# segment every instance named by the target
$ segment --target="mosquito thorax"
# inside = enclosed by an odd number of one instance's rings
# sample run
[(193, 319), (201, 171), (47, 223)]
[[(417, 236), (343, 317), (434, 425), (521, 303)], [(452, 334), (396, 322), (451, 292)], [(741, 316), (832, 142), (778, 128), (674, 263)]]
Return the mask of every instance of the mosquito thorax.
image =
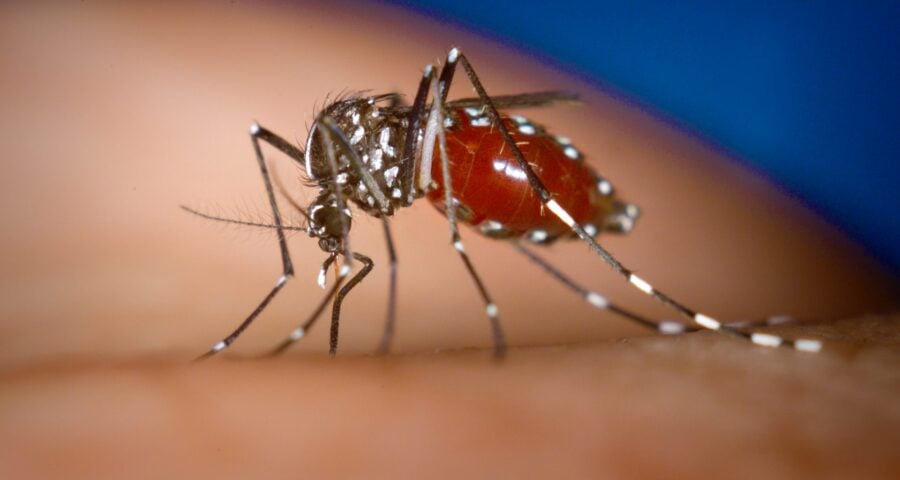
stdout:
[(316, 118), (330, 117), (344, 134), (390, 204), (388, 209), (380, 209), (377, 201), (353, 167), (349, 158), (335, 146), (335, 159), (339, 168), (335, 174), (331, 172), (324, 140), (318, 120), (314, 122), (310, 130), (304, 159), (307, 174), (323, 191), (331, 189), (333, 183), (340, 185), (344, 198), (355, 204), (366, 213), (374, 216), (391, 215), (394, 209), (411, 205), (413, 198), (408, 193), (415, 190), (406, 187), (402, 173), (401, 156), (408, 120), (402, 110), (394, 105), (397, 94), (364, 97), (356, 96), (337, 100), (326, 106)]

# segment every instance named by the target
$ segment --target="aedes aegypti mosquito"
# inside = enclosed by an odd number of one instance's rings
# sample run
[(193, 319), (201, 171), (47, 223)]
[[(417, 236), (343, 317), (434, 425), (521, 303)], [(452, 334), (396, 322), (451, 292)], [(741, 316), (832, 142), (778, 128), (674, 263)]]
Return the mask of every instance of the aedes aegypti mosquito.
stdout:
[[(213, 220), (276, 229), (284, 270), (275, 285), (249, 316), (230, 334), (198, 358), (203, 359), (226, 349), (252, 322), (295, 274), (284, 232), (298, 229), (317, 239), (320, 247), (327, 255), (318, 278), (323, 287), (326, 271), (342, 259), (337, 278), (312, 314), (270, 353), (278, 354), (304, 336), (332, 299), (330, 354), (336, 353), (341, 304), (346, 296), (374, 267), (371, 258), (352, 250), (349, 235), (352, 216), (350, 203), (366, 214), (381, 219), (390, 262), (390, 277), (387, 321), (378, 351), (389, 351), (395, 324), (397, 258), (388, 221), (396, 209), (407, 207), (426, 196), (449, 220), (452, 247), (458, 252), (481, 297), (491, 327), (495, 354), (502, 357), (506, 347), (497, 307), (466, 253), (457, 223), (472, 225), (480, 234), (507, 242), (591, 305), (667, 335), (706, 328), (766, 347), (788, 347), (807, 352), (820, 351), (821, 341), (810, 339), (787, 339), (722, 322), (684, 306), (626, 268), (594, 239), (602, 232), (628, 233), (640, 214), (637, 207), (618, 198), (610, 181), (595, 173), (567, 138), (550, 135), (544, 128), (523, 117), (500, 113), (506, 108), (543, 106), (576, 99), (574, 95), (557, 91), (490, 97), (464, 54), (453, 47), (439, 72), (428, 64), (411, 107), (403, 104), (399, 94), (342, 97), (325, 106), (313, 122), (304, 148), (296, 146), (258, 124), (251, 125), (250, 134), (272, 212), (273, 224), (262, 224), (208, 215), (183, 206), (190, 212)], [(604, 296), (579, 285), (531, 251), (525, 243), (546, 245), (562, 238), (578, 238), (636, 288), (664, 303), (691, 322), (653, 321), (613, 304)], [(283, 224), (271, 177), (259, 142), (264, 141), (298, 163), (319, 193), (306, 209), (284, 195), (306, 220), (304, 227)], [(474, 98), (447, 101), (457, 65), (461, 65), (478, 96)], [(356, 260), (363, 266), (344, 284), (353, 271)]]

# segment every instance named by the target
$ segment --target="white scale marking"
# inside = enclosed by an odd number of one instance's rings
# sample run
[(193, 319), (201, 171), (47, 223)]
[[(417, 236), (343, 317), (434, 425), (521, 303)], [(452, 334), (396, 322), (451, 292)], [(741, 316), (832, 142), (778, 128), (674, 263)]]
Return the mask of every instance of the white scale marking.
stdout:
[(700, 313), (696, 313), (694, 316), (694, 319), (697, 324), (705, 328), (712, 330), (718, 330), (721, 328), (722, 324), (718, 321), (710, 317)]
[(305, 331), (303, 327), (300, 327), (292, 331), (290, 335), (290, 339), (294, 341), (301, 339), (305, 335)]
[(344, 264), (341, 268), (339, 272), (339, 277), (344, 278), (342, 277), (346, 277), (350, 272), (351, 268), (348, 264)]
[(598, 232), (596, 227), (592, 224), (585, 224), (583, 227), (584, 231), (590, 236), (592, 237), (596, 236)]
[(617, 221), (622, 232), (630, 232), (634, 226), (634, 222), (632, 218), (624, 216), (617, 217)]
[(400, 199), (402, 196), (402, 191), (398, 188), (393, 188), (391, 192), (391, 197), (396, 199)]
[(380, 131), (379, 137), (379, 143), (384, 151), (385, 154), (389, 156), (395, 156), (395, 150), (390, 144), (390, 140), (391, 132), (390, 128), (385, 128)]
[(212, 347), (212, 352), (218, 352), (222, 350), (228, 346), (225, 342), (225, 341), (221, 341)]
[(627, 204), (625, 207), (625, 212), (629, 217), (634, 218), (638, 217), (640, 213), (639, 209), (636, 205), (632, 204)]
[(808, 339), (798, 339), (794, 341), (794, 348), (799, 351), (810, 352), (819, 352), (822, 347), (822, 342), (818, 340)]
[(529, 234), (529, 240), (533, 242), (538, 243), (545, 241), (548, 237), (548, 233), (544, 230), (540, 229), (534, 229)]
[(600, 179), (597, 184), (598, 192), (605, 196), (611, 195), (612, 191), (612, 185), (608, 180), (604, 179)]
[(674, 321), (662, 321), (658, 326), (658, 330), (665, 335), (674, 335), (684, 333), (685, 327), (682, 323)]
[(522, 124), (518, 126), (518, 131), (523, 134), (528, 135), (533, 135), (536, 133), (536, 129), (533, 125), (529, 124)]
[(607, 298), (600, 294), (595, 292), (589, 292), (585, 297), (586, 301), (597, 308), (604, 309), (608, 308), (609, 302)]
[(470, 117), (470, 125), (474, 127), (487, 127), (491, 125), (491, 121), (489, 117), (485, 116), (481, 117)]
[(363, 137), (365, 132), (364, 128), (360, 125), (354, 132), (350, 140), (350, 144), (355, 144), (359, 142)]
[(286, 283), (287, 279), (287, 275), (283, 275), (277, 280), (276, 284), (276, 288), (278, 288), (282, 286)]
[(387, 186), (392, 187), (395, 181), (399, 171), (399, 166), (394, 166), (386, 170), (385, 170), (383, 175)]
[(253, 122), (250, 127), (250, 133), (252, 136), (256, 136), (260, 133), (261, 128), (258, 123)]
[(551, 199), (545, 205), (564, 223), (571, 228), (575, 226), (575, 222), (571, 215), (562, 208), (555, 199)]
[(447, 59), (448, 63), (452, 63), (456, 62), (458, 58), (459, 52), (458, 48), (454, 47), (455, 48), (452, 48), (448, 54), (448, 58)]
[(342, 185), (347, 183), (348, 178), (348, 174), (345, 172), (338, 174), (336, 180), (338, 184)]
[(498, 231), (503, 230), (504, 227), (503, 224), (494, 220), (487, 220), (484, 224), (482, 228), (484, 231), (489, 232)]
[(370, 165), (370, 169), (375, 171), (380, 170), (383, 166), (383, 157), (384, 153), (382, 149), (376, 148), (373, 152), (370, 161), (371, 159)]
[(453, 246), (457, 251), (461, 253), (465, 253), (465, 249), (463, 244), (461, 243), (463, 242), (456, 240), (458, 241), (453, 242)]
[(324, 289), (326, 286), (326, 268), (322, 267), (320, 270), (317, 277), (317, 283), (320, 288)]
[(653, 293), (653, 287), (647, 282), (633, 273), (629, 275), (629, 282), (631, 283), (639, 289), (649, 295)]
[(578, 159), (580, 154), (578, 150), (574, 147), (570, 145), (568, 145), (564, 147), (563, 151), (566, 156), (571, 159)]
[(781, 345), (782, 341), (780, 337), (774, 335), (763, 333), (753, 333), (751, 336), (751, 341), (755, 344), (762, 346), (769, 347), (777, 347)]
[(486, 312), (488, 316), (492, 318), (496, 318), (499, 314), (499, 310), (496, 304), (492, 303), (490, 303), (486, 305)]

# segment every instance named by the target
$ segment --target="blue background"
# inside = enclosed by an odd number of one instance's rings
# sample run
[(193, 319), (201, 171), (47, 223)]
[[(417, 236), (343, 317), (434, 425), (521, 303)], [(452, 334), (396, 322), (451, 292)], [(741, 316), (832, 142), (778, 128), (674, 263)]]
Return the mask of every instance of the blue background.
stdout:
[(716, 2), (712, 1), (548, 2), (529, 0), (455, 1), (409, 0), (396, 2), (531, 52), (598, 83), (702, 137), (764, 173), (863, 244), (896, 272), (900, 272), (900, 92), (900, 2), (785, 2), (781, 5), (763, 6), (755, 2)]

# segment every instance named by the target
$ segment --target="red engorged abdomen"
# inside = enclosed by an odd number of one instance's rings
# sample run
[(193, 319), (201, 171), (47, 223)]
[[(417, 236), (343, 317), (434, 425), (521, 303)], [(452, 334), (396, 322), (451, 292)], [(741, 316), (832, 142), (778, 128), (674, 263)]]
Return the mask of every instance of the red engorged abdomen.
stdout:
[[(568, 232), (569, 228), (543, 207), (529, 184), (527, 178), (497, 129), (489, 125), (485, 117), (470, 117), (464, 109), (453, 109), (454, 125), (446, 131), (453, 195), (461, 204), (459, 221), (477, 226), (489, 220), (502, 224), (512, 235), (519, 236), (535, 229), (545, 230), (551, 238)], [(535, 125), (504, 117), (504, 124), (534, 171), (561, 206), (567, 210), (579, 224), (583, 224), (602, 216), (609, 207), (609, 202), (597, 192), (597, 177), (580, 161), (569, 157), (577, 154), (573, 147), (567, 156), (561, 143)], [(439, 149), (435, 148), (431, 174), (437, 187), (428, 193), (428, 197), (439, 210), (445, 211), (442, 167)]]

